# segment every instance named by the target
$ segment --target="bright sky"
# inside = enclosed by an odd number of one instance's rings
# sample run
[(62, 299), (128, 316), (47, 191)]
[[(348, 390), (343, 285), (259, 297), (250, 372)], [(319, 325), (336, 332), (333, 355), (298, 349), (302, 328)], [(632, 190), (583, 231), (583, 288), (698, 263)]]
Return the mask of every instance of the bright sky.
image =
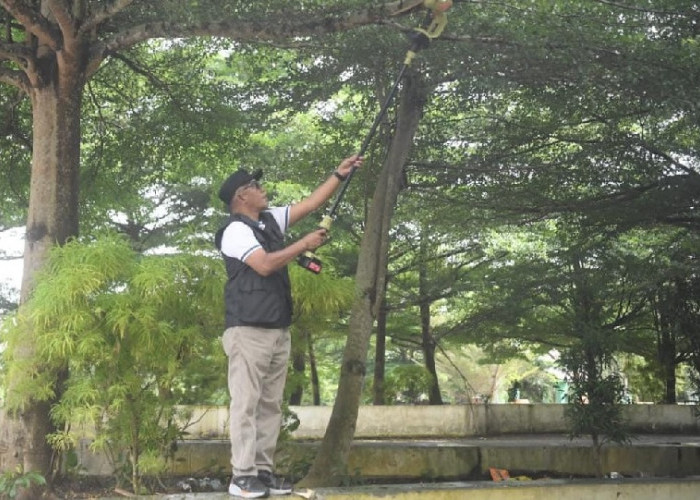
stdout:
[(17, 227), (0, 232), (0, 287), (5, 288), (10, 288), (15, 291), (17, 299), (21, 282), (23, 267), (22, 255), (24, 250), (24, 239), (25, 227)]

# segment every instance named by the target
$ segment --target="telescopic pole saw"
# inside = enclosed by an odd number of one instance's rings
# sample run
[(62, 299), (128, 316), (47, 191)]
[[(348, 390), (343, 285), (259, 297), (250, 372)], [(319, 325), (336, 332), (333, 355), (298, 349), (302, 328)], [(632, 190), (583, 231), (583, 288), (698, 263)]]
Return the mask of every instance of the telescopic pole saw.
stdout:
[[(391, 89), (378, 113), (356, 156), (363, 156), (368, 148), (397, 91), (404, 74), (419, 51), (429, 46), (431, 40), (440, 36), (447, 22), (446, 12), (452, 5), (452, 0), (423, 0), (422, 5), (429, 10), (422, 25), (414, 30), (411, 36), (411, 46), (407, 52), (402, 66)], [(343, 182), (341, 188), (328, 212), (322, 219), (318, 227), (329, 231), (341, 201), (357, 168), (352, 168), (347, 177)], [(305, 252), (297, 258), (298, 264), (308, 270), (317, 274), (322, 271), (322, 262), (313, 252)]]

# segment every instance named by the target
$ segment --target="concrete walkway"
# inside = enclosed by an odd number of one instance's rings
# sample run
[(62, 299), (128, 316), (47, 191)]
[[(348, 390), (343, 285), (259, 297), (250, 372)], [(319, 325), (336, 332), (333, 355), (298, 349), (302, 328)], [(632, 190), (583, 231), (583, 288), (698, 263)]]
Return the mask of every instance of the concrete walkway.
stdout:
[[(619, 500), (623, 499), (646, 500), (697, 500), (700, 496), (700, 477), (679, 479), (647, 479), (571, 480), (504, 481), (500, 482), (457, 482), (426, 484), (405, 484), (340, 488), (324, 488), (313, 491), (306, 490), (287, 496), (270, 497), (293, 500), (303, 498), (318, 500), (461, 500), (539, 500), (549, 498), (560, 500)], [(229, 500), (233, 498), (226, 493), (190, 493), (156, 496), (142, 496), (134, 498), (158, 500)], [(102, 500), (124, 500), (125, 497), (110, 497)]]

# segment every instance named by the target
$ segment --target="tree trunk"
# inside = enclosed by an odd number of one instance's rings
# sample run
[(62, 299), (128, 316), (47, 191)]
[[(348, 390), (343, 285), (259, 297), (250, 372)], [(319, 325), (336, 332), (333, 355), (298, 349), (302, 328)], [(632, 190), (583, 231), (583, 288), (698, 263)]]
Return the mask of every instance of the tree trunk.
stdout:
[(666, 404), (676, 404), (676, 376), (675, 372), (677, 361), (677, 341), (676, 334), (682, 321), (679, 315), (680, 308), (676, 283), (672, 282), (666, 290), (661, 290), (656, 298), (655, 311), (655, 326), (657, 333), (657, 357), (660, 368), (660, 372), (664, 385), (664, 397), (662, 402)]
[(325, 486), (338, 486), (347, 476), (347, 461), (355, 430), (362, 389), (366, 372), (366, 362), (374, 319), (386, 277), (386, 261), (388, 253), (388, 234), (395, 204), (401, 185), (402, 172), (425, 102), (427, 91), (412, 75), (405, 79), (398, 110), (397, 126), (384, 167), (377, 182), (361, 245), (356, 276), (355, 297), (351, 313), (348, 336), (342, 359), (339, 384), (336, 399), (325, 435), (310, 471), (299, 485), (308, 487)]
[(659, 337), (658, 346), (658, 355), (664, 382), (664, 404), (676, 404), (676, 348), (675, 337), (671, 331), (672, 325), (668, 322), (664, 321)]
[(313, 345), (313, 338), (311, 334), (307, 335), (310, 372), (312, 391), (313, 401), (313, 405), (317, 406), (321, 406), (320, 389), (320, 383), (314, 348)]
[(387, 317), (386, 304), (386, 288), (385, 288), (379, 308), (378, 312), (375, 348), (374, 379), (373, 377), (373, 405), (383, 405), (386, 403), (385, 396), (385, 383), (386, 347), (386, 321)]
[(298, 340), (298, 342), (293, 343), (291, 359), (292, 357), (292, 367), (296, 377), (294, 377), (295, 382), (299, 381), (289, 397), (289, 405), (296, 406), (301, 405), (304, 389), (304, 384), (300, 382), (302, 381), (306, 366), (305, 359), (305, 349), (307, 342), (308, 332), (302, 331)]
[(440, 391), (435, 362), (435, 352), (436, 344), (432, 334), (431, 325), (430, 300), (428, 286), (427, 268), (426, 266), (428, 255), (428, 240), (427, 231), (423, 230), (421, 234), (420, 245), (420, 252), (421, 258), (419, 266), (419, 308), (421, 327), (421, 342), (425, 367), (431, 375), (432, 379), (429, 391), (429, 403), (432, 405), (439, 405), (443, 404)]
[[(44, 57), (34, 70), (30, 94), (33, 110), (33, 150), (29, 204), (24, 255), (24, 270), (19, 303), (24, 304), (29, 298), (34, 288), (37, 274), (45, 263), (50, 249), (55, 245), (61, 245), (78, 234), (78, 194), (80, 154), (80, 124), (82, 91), (84, 83), (80, 57), (75, 58), (75, 53), (67, 49), (55, 55)], [(20, 412), (4, 415), (0, 425), (0, 469), (8, 471), (20, 464), (25, 472), (37, 471), (49, 479), (52, 466), (52, 450), (46, 440), (46, 435), (54, 429), (48, 413), (54, 401), (30, 401)], [(19, 360), (33, 358), (36, 350), (32, 332), (28, 331), (26, 341), (11, 354)], [(61, 381), (65, 374), (60, 372), (55, 374), (55, 400), (60, 397)], [(24, 490), (24, 498), (38, 498), (37, 492)]]

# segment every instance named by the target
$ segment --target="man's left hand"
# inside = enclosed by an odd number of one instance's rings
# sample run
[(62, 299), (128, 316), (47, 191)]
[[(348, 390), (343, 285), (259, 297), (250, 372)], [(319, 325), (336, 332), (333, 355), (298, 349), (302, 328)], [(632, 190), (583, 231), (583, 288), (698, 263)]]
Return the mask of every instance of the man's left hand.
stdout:
[(341, 176), (346, 177), (349, 175), (351, 171), (362, 166), (364, 158), (357, 155), (353, 155), (348, 157), (341, 161), (339, 165), (336, 170)]

